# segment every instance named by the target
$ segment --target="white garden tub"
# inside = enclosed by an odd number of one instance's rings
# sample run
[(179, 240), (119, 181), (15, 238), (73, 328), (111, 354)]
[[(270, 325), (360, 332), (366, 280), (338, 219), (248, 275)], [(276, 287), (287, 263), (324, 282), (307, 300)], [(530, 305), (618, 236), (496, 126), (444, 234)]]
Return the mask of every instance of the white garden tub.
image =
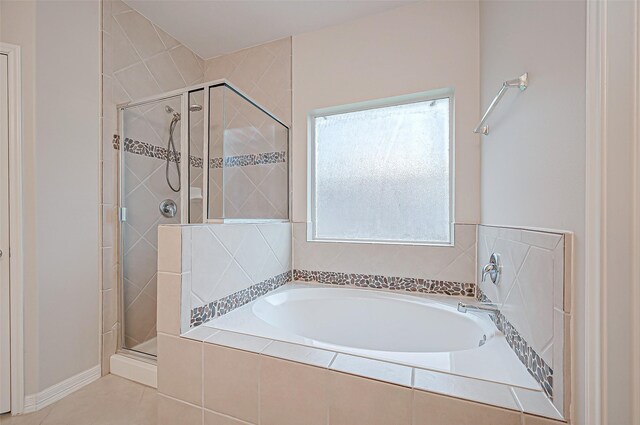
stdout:
[(225, 315), (208, 322), (204, 326), (314, 347), (417, 367), (493, 381), (515, 386), (534, 389), (540, 388), (509, 347), (504, 337), (495, 327), (485, 313), (459, 313), (456, 309), (458, 300), (471, 301), (467, 298), (417, 295), (386, 291), (301, 283), (291, 283)]

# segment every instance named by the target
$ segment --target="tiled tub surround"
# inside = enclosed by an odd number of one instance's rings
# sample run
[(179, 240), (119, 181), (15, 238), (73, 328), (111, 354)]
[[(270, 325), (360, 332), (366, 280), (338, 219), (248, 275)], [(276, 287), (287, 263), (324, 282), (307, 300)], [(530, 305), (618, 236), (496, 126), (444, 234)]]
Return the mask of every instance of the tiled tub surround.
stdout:
[(558, 416), (542, 392), (438, 371), (381, 361), (319, 348), (200, 326), (181, 336), (179, 332), (181, 283), (184, 279), (178, 263), (163, 265), (164, 251), (161, 255), (161, 269), (159, 282), (159, 316), (158, 391), (163, 400), (173, 403), (181, 413), (180, 424), (286, 424), (405, 425), (419, 424), (442, 425), (535, 425), (558, 425), (563, 422), (543, 418)]
[(409, 294), (398, 292), (357, 288), (340, 288), (323, 285), (294, 282), (280, 288), (259, 299), (206, 323), (207, 327), (318, 348), (395, 363), (413, 366), (540, 391), (539, 386), (522, 365), (509, 347), (503, 335), (499, 333), (486, 315), (463, 315), (455, 310), (459, 297)]
[[(516, 354), (522, 363), (541, 386), (543, 390), (548, 397), (553, 398), (553, 371), (551, 368), (529, 344), (522, 336), (508, 319), (500, 312), (492, 319), (496, 326), (504, 335), (509, 345)], [(483, 293), (479, 291), (478, 298), (479, 302), (495, 304)]]
[(494, 302), (502, 312), (497, 316), (496, 325), (506, 336), (508, 342), (521, 361), (549, 395), (558, 411), (565, 414), (569, 413), (570, 389), (570, 305), (572, 239), (569, 233), (479, 225), (478, 230), (478, 271), (486, 263), (493, 252), (501, 254), (502, 276), (497, 286), (487, 278), (483, 283), (478, 275), (480, 301)]
[[(185, 309), (191, 308), (185, 286), (191, 284), (194, 270), (191, 263), (182, 260), (190, 257), (195, 245), (185, 234), (185, 229), (194, 229), (205, 226), (160, 226), (158, 307), (159, 355), (158, 387), (162, 397), (184, 412), (183, 423), (206, 424), (218, 423), (285, 424), (289, 423), (374, 424), (408, 424), (417, 423), (450, 424), (453, 419), (459, 424), (512, 424), (547, 424), (556, 423), (536, 416), (560, 417), (503, 340), (503, 352), (510, 356), (511, 364), (521, 369), (521, 375), (530, 385), (514, 385), (467, 377), (445, 372), (446, 365), (467, 366), (468, 370), (480, 370), (472, 360), (452, 360), (448, 353), (441, 357), (441, 369), (435, 370), (366, 358), (356, 355), (304, 345), (309, 341), (288, 342), (274, 338), (259, 337), (212, 327), (242, 316), (244, 311), (252, 312), (252, 302), (179, 336), (185, 329)], [(325, 290), (345, 291), (350, 289), (310, 283), (289, 283), (271, 292), (266, 297), (297, 285)], [(276, 381), (267, 381), (267, 363), (279, 365), (279, 374)], [(454, 306), (459, 297), (431, 295), (427, 297)], [(237, 235), (226, 235), (227, 240), (239, 240), (240, 227), (226, 224), (221, 226)], [(483, 363), (504, 369), (504, 359), (488, 356)], [(352, 291), (383, 293), (397, 296), (397, 291), (352, 289)], [(488, 352), (499, 340), (499, 334), (483, 346)], [(406, 297), (424, 297), (428, 296), (407, 293)], [(303, 371), (318, 374), (311, 377)]]
[(215, 300), (201, 307), (192, 308), (190, 315), (190, 327), (195, 327), (228, 313), (244, 305), (249, 303), (291, 281), (292, 279), (292, 273), (288, 271), (258, 283), (217, 300)]
[(291, 225), (287, 222), (275, 222), (273, 223), (251, 224), (238, 223), (230, 224), (183, 225), (169, 228), (161, 227), (160, 234), (175, 232), (179, 234), (183, 251), (181, 263), (184, 271), (188, 271), (183, 282), (182, 331), (186, 331), (194, 325), (226, 312), (278, 287), (291, 279)]

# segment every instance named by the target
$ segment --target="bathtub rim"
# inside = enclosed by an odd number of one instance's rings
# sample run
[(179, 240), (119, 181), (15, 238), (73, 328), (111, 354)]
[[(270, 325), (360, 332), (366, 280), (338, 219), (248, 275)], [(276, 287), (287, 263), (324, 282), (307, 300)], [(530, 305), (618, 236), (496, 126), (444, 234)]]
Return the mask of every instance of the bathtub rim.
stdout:
[[(215, 327), (217, 318), (190, 329), (179, 337), (201, 342), (254, 353), (263, 356), (271, 357), (317, 367), (418, 390), (444, 395), (562, 421), (565, 420), (542, 390), (457, 374), (445, 371), (374, 358), (322, 348), (314, 347), (309, 345)], [(389, 293), (394, 295), (423, 298), (452, 306), (461, 300), (468, 301), (468, 297), (462, 297), (434, 294), (409, 293), (403, 294), (386, 289), (362, 288), (338, 285), (329, 287), (323, 284), (304, 282), (290, 282), (264, 296), (271, 295), (278, 291), (300, 288), (350, 289)], [(274, 355), (269, 348), (276, 346), (295, 346), (313, 353), (326, 352), (331, 357), (329, 361), (319, 361), (312, 356), (288, 356)], [(335, 367), (336, 359), (356, 359), (374, 366), (369, 368), (355, 367)], [(381, 369), (405, 369), (402, 378), (397, 374), (380, 373)], [(255, 300), (239, 308), (252, 309)], [(473, 387), (483, 389), (480, 391), (468, 391)], [(427, 375), (432, 377), (429, 379), (420, 379)], [(507, 392), (511, 397), (504, 397)]]

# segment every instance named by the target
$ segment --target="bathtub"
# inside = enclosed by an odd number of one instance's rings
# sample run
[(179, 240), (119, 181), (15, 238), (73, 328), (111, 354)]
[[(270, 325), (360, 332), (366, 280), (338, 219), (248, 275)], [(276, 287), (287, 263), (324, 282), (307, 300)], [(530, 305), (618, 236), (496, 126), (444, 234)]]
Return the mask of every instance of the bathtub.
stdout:
[(540, 386), (530, 375), (487, 315), (483, 313), (459, 313), (456, 308), (458, 301), (469, 302), (468, 298), (401, 293), (389, 291), (292, 282), (256, 300), (202, 325), (207, 327), (324, 349), (384, 361), (492, 381), (514, 386), (539, 390)]

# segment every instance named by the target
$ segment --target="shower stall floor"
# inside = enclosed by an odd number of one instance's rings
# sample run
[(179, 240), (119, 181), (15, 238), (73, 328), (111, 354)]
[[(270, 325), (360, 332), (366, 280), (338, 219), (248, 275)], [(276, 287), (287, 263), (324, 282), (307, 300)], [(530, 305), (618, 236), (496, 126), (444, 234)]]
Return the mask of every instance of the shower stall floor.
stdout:
[(148, 340), (131, 348), (132, 350), (155, 356), (157, 356), (157, 337)]

